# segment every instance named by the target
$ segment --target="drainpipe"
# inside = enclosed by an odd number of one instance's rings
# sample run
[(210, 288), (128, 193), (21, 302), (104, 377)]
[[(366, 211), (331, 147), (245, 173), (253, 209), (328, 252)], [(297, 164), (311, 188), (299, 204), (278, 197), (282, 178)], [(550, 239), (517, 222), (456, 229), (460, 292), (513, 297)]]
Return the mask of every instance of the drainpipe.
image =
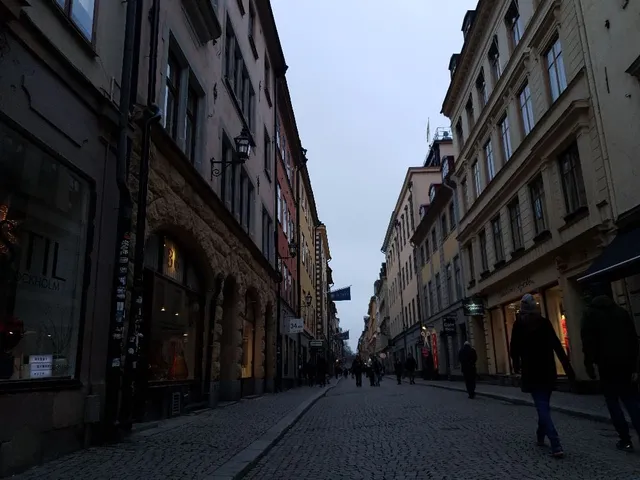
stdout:
[(107, 363), (105, 375), (105, 421), (108, 436), (113, 433), (117, 422), (121, 376), (122, 351), (124, 335), (125, 307), (126, 295), (128, 287), (128, 276), (131, 220), (132, 214), (132, 197), (127, 184), (128, 174), (128, 162), (131, 146), (128, 134), (131, 99), (135, 53), (135, 37), (137, 10), (137, 0), (130, 0), (127, 4), (124, 38), (118, 125), (116, 180), (119, 191), (119, 206), (117, 230), (117, 240), (115, 256), (117, 266), (114, 270), (113, 293), (107, 350)]
[[(295, 177), (296, 213), (296, 231), (297, 253), (297, 281), (298, 285), (297, 306), (297, 317), (302, 319), (302, 307), (301, 307), (303, 299), (302, 292), (302, 286), (300, 281), (302, 248), (301, 242), (300, 221), (300, 166), (298, 166)], [(298, 366), (297, 373), (299, 386), (302, 382), (301, 373), (301, 368), (303, 360), (302, 353), (302, 333), (298, 333), (297, 337), (298, 347)], [(304, 162), (304, 149), (300, 154), (302, 157), (302, 162)]]
[(147, 378), (146, 373), (146, 342), (145, 335), (146, 331), (144, 305), (144, 254), (149, 173), (151, 134), (151, 127), (161, 120), (161, 112), (155, 103), (156, 95), (156, 88), (160, 0), (154, 0), (150, 14), (151, 31), (150, 38), (150, 55), (148, 77), (147, 105), (144, 112), (141, 155), (139, 169), (135, 246), (134, 259), (134, 279), (132, 300), (130, 308), (130, 320), (127, 334), (125, 363), (124, 368), (122, 392), (122, 404), (120, 414), (120, 422), (126, 430), (130, 430), (132, 424), (134, 412), (134, 402), (142, 399)]
[[(281, 263), (279, 260), (279, 245), (278, 222), (277, 214), (278, 212), (277, 186), (278, 178), (278, 173), (277, 141), (273, 141), (273, 149), (274, 169), (276, 184), (276, 188), (274, 188), (274, 210), (275, 214), (274, 225), (274, 239), (275, 253), (276, 269), (278, 273), (278, 279), (276, 283), (276, 303), (277, 307), (276, 320), (276, 364), (274, 384), (274, 391), (279, 393), (282, 389), (282, 346), (281, 323), (281, 284), (282, 280)], [(274, 100), (274, 129), (278, 122), (278, 109), (279, 87), (284, 75), (282, 74), (275, 77)]]

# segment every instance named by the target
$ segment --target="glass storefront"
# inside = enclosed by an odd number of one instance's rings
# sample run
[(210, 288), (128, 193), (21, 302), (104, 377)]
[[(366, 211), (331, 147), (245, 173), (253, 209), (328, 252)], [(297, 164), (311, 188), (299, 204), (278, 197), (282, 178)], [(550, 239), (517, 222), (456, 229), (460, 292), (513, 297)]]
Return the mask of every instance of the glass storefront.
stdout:
[(59, 161), (4, 124), (0, 123), (0, 381), (76, 377), (76, 361), (82, 312), (83, 288), (89, 224), (91, 190), (88, 183)]
[(150, 382), (185, 381), (195, 380), (201, 377), (202, 359), (203, 298), (199, 279), (194, 268), (194, 263), (186, 257), (184, 251), (171, 239), (165, 236), (154, 235), (148, 240), (145, 252), (146, 283), (151, 289), (151, 317), (149, 323), (148, 351)]

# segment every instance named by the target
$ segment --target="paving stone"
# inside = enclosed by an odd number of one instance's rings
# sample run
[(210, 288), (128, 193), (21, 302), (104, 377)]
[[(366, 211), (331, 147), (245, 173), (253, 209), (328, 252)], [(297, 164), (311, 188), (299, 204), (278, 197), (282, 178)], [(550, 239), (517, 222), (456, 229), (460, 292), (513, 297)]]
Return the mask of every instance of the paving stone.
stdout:
[(464, 393), (403, 383), (399, 386), (386, 378), (379, 387), (356, 388), (353, 381), (343, 382), (315, 404), (299, 422), (255, 466), (245, 477), (252, 480), (279, 479), (313, 480), (358, 479), (456, 479), (485, 480), (506, 479), (629, 480), (640, 479), (640, 453), (627, 454), (614, 449), (617, 437), (613, 428), (605, 424), (554, 412), (553, 416), (567, 456), (560, 460), (550, 458), (548, 449), (535, 446), (536, 413), (532, 407), (480, 397), (470, 401)]

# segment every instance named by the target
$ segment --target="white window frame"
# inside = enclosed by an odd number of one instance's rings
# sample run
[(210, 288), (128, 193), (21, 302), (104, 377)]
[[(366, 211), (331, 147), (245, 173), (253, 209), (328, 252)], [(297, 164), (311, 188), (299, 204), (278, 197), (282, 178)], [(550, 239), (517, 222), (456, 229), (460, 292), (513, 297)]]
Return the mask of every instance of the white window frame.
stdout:
[(524, 133), (526, 137), (530, 132), (531, 132), (535, 125), (533, 110), (532, 100), (531, 95), (531, 91), (528, 83), (526, 83), (521, 90), (519, 94), (520, 109), (522, 118)]
[(512, 148), (510, 134), (510, 127), (509, 122), (508, 115), (505, 115), (499, 125), (502, 141), (503, 152), (505, 156), (505, 160), (507, 161), (511, 158), (512, 154)]
[(551, 96), (553, 102), (555, 102), (567, 88), (567, 82), (562, 50), (562, 46), (559, 38), (555, 40), (555, 41), (547, 51), (545, 55)]
[(493, 151), (492, 143), (490, 139), (484, 146), (483, 149), (485, 156), (486, 163), (487, 169), (487, 175), (488, 183), (492, 181), (496, 174), (495, 161)]

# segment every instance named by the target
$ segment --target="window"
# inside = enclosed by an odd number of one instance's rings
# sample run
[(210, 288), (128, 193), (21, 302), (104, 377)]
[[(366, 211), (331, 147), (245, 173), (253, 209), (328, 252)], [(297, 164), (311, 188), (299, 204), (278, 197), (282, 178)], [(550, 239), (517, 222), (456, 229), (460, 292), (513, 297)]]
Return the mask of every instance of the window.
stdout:
[(492, 78), (494, 85), (497, 83), (500, 78), (501, 74), (501, 67), (500, 62), (499, 51), (498, 40), (496, 35), (494, 35), (492, 44), (489, 51), (488, 56), (489, 61), (491, 69)]
[(533, 213), (535, 230), (536, 235), (537, 235), (547, 230), (546, 219), (546, 213), (543, 177), (539, 175), (529, 184), (529, 189)]
[(475, 278), (475, 263), (472, 244), (469, 244), (466, 248), (467, 258), (469, 266), (469, 280), (470, 282), (474, 280)]
[(435, 254), (437, 250), (437, 233), (435, 227), (434, 227), (431, 232), (431, 239), (433, 251), (434, 255)]
[(263, 206), (262, 217), (262, 251), (265, 256), (270, 262), (273, 261), (273, 247), (274, 235), (273, 222), (266, 209)]
[(519, 43), (522, 37), (523, 31), (522, 21), (519, 12), (517, 1), (513, 1), (508, 9), (507, 14), (505, 18), (505, 22), (509, 31), (511, 46), (514, 50)]
[(225, 58), (225, 72), (227, 85), (229, 86), (235, 97), (234, 102), (251, 130), (254, 130), (255, 91), (252, 86), (247, 67), (244, 61), (240, 48), (229, 20), (227, 20), (226, 35)]
[(431, 315), (435, 315), (438, 311), (438, 307), (435, 302), (434, 295), (434, 291), (433, 282), (430, 280), (428, 283), (429, 299), (429, 303), (431, 310)]
[(174, 55), (170, 51), (168, 59), (166, 72), (165, 95), (164, 114), (163, 123), (165, 128), (174, 140), (177, 140), (178, 128), (178, 108), (180, 85), (180, 81), (181, 69), (179, 64)]
[(444, 241), (444, 239), (448, 234), (448, 225), (447, 220), (446, 213), (443, 213), (441, 217), (441, 229), (443, 241)]
[(403, 213), (401, 216), (401, 241), (402, 245), (404, 245), (406, 241), (406, 232), (405, 217)]
[(558, 38), (545, 54), (550, 84), (550, 91), (552, 99), (555, 102), (567, 87), (567, 83), (562, 53), (562, 47), (559, 39)]
[(271, 140), (268, 132), (265, 126), (264, 133), (264, 170), (268, 179), (271, 180), (272, 170), (272, 157), (271, 155), (272, 151)]
[[(222, 180), (222, 196), (229, 211), (235, 214), (239, 218), (239, 166), (237, 165), (224, 166)], [(223, 136), (222, 149), (222, 157), (224, 162), (232, 162), (235, 157), (235, 153), (227, 136)]]
[(198, 96), (193, 87), (189, 87), (188, 91), (185, 120), (185, 154), (190, 159), (192, 164), (195, 164), (196, 148), (197, 122), (197, 116)]
[(450, 230), (451, 231), (455, 230), (456, 225), (455, 204), (453, 201), (449, 204), (448, 210), (449, 210)]
[(508, 206), (509, 215), (510, 221), (512, 242), (513, 250), (518, 250), (524, 247), (524, 244), (522, 232), (522, 226), (521, 215), (519, 201), (516, 197)]
[(278, 222), (282, 224), (283, 216), (283, 202), (281, 188), (279, 183), (278, 183), (276, 188), (277, 192), (277, 218)]
[(409, 255), (408, 266), (409, 275), (409, 279), (412, 279), (413, 270), (412, 265), (412, 257), (413, 256)]
[(272, 76), (272, 72), (270, 63), (265, 52), (264, 65), (264, 85), (265, 95), (270, 106), (272, 105), (270, 90)]
[(476, 87), (481, 107), (484, 107), (488, 102), (488, 94), (487, 87), (483, 71), (482, 69), (480, 74), (476, 80)]
[(93, 41), (94, 29), (95, 6), (96, 0), (56, 0), (57, 3), (64, 12), (65, 14), (89, 41)]
[(446, 284), (447, 296), (448, 304), (450, 305), (454, 303), (453, 279), (453, 272), (452, 265), (450, 262), (446, 267)]
[[(90, 215), (91, 187), (86, 181), (14, 130), (0, 122), (0, 221), (2, 228), (0, 239), (0, 350), (0, 381), (39, 379), (53, 377), (76, 377), (76, 362), (82, 318), (83, 286), (88, 229), (92, 222)], [(128, 254), (133, 245), (121, 245), (121, 252)], [(116, 294), (124, 301), (125, 291)]]
[(249, 4), (249, 8), (248, 29), (248, 35), (251, 40), (254, 40), (255, 38), (256, 19), (256, 15), (255, 11), (253, 7), (253, 4), (250, 0)]
[(483, 272), (487, 272), (489, 269), (487, 249), (487, 244), (486, 231), (483, 229), (479, 234), (479, 241), (481, 261), (481, 267)]
[(495, 165), (492, 144), (490, 139), (484, 146), (483, 150), (484, 150), (486, 162), (488, 182), (490, 182), (494, 178), (496, 173), (495, 169)]
[(506, 161), (508, 161), (512, 155), (512, 150), (510, 134), (510, 130), (508, 117), (505, 113), (505, 115), (499, 123), (499, 128), (501, 133), (503, 153)]
[(439, 311), (443, 308), (442, 293), (442, 289), (441, 284), (440, 275), (439, 273), (435, 275), (436, 289), (436, 303), (438, 311)]
[(429, 308), (429, 297), (428, 288), (425, 284), (423, 287), (423, 307), (425, 318), (426, 316), (425, 321), (431, 314)]
[(464, 176), (461, 181), (461, 191), (463, 207), (465, 214), (468, 210), (469, 206), (469, 194), (468, 187), (467, 178), (468, 177)]
[(456, 297), (459, 301), (463, 298), (462, 277), (460, 258), (459, 256), (455, 256), (453, 260), (454, 280), (455, 291)]
[(416, 307), (415, 298), (413, 298), (411, 303), (411, 307), (413, 318), (413, 323), (417, 322), (418, 318), (417, 319)]
[(530, 87), (527, 82), (522, 89), (519, 94), (520, 108), (523, 125), (525, 136), (529, 134), (535, 125), (534, 121), (533, 110)]
[(428, 262), (430, 257), (429, 241), (427, 238), (425, 241), (425, 262)]
[(504, 246), (503, 241), (501, 227), (500, 217), (496, 216), (491, 222), (493, 236), (495, 259), (497, 263), (505, 260)]
[(461, 151), (464, 144), (464, 134), (462, 124), (462, 120), (460, 119), (459, 118), (455, 128), (457, 140), (458, 140), (458, 147)]
[(477, 160), (473, 163), (472, 168), (472, 172), (474, 180), (474, 182), (475, 194), (476, 198), (481, 194), (482, 190), (481, 177), (480, 168)]
[(246, 171), (242, 168), (241, 172), (240, 183), (240, 222), (246, 231), (251, 235), (253, 231), (252, 225), (253, 219), (253, 211), (255, 203), (255, 194), (253, 185)]
[(472, 97), (471, 94), (465, 107), (465, 108), (469, 130), (469, 134), (471, 131), (475, 121), (475, 117)]
[(559, 162), (566, 212), (569, 214), (587, 205), (586, 192), (583, 179), (578, 149), (577, 144), (574, 142), (569, 148), (560, 155)]

